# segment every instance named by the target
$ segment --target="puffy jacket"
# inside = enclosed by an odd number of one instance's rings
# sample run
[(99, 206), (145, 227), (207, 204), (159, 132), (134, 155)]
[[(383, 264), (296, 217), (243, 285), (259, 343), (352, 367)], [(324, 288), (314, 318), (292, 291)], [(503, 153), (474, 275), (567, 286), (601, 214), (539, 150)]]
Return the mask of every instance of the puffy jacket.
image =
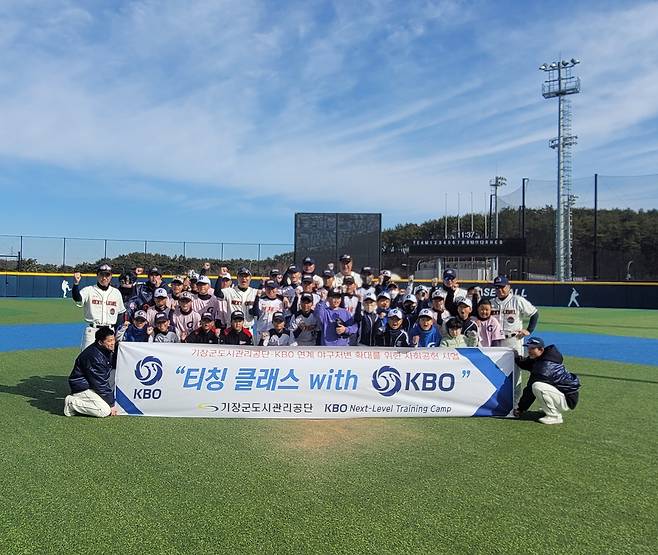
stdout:
[(192, 332), (186, 337), (185, 342), (186, 343), (215, 344), (219, 344), (219, 340), (215, 333), (214, 326), (210, 330), (206, 331), (202, 328), (198, 328)]
[(567, 371), (563, 363), (563, 356), (554, 345), (548, 345), (541, 356), (535, 359), (527, 358), (517, 358), (516, 363), (522, 369), (530, 371), (530, 377), (519, 402), (518, 407), (520, 411), (526, 411), (532, 404), (535, 399), (532, 389), (533, 382), (543, 382), (553, 386), (565, 395), (567, 404), (571, 410), (577, 405), (579, 394), (580, 382), (577, 376)]
[(74, 366), (69, 377), (69, 385), (72, 393), (77, 393), (91, 389), (96, 393), (111, 407), (114, 405), (115, 401), (114, 393), (109, 383), (109, 379), (112, 368), (112, 362), (113, 352), (103, 347), (96, 342), (83, 350), (78, 356), (75, 361)]
[(387, 326), (385, 330), (376, 337), (376, 346), (393, 347), (410, 347), (408, 333), (401, 328), (395, 330)]

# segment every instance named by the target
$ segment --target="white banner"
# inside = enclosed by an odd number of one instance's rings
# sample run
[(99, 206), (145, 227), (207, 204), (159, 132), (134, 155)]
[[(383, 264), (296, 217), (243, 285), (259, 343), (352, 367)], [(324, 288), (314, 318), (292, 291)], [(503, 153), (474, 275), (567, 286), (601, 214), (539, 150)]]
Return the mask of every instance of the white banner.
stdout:
[(284, 348), (242, 347), (182, 344), (123, 343), (119, 345), (116, 381), (116, 396), (120, 414), (156, 416), (250, 418), (338, 418), (363, 417), (472, 416), (508, 416), (513, 407), (514, 363), (513, 351), (507, 348), (411, 349), (303, 347)]

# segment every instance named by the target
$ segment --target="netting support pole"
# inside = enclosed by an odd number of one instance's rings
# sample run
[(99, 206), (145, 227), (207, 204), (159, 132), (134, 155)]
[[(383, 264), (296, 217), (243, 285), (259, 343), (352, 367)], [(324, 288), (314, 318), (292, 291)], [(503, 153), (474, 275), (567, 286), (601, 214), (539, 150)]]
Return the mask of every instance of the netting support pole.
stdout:
[[(526, 236), (526, 222), (525, 218), (526, 206), (526, 191), (528, 180), (528, 178), (522, 178), (522, 193), (521, 216), (521, 237), (525, 242)], [(526, 266), (527, 256), (525, 252), (521, 259), (521, 276), (524, 280), (526, 276)]]
[(599, 280), (598, 263), (598, 173), (594, 173), (594, 204), (593, 227), (593, 272), (592, 270), (593, 280)]

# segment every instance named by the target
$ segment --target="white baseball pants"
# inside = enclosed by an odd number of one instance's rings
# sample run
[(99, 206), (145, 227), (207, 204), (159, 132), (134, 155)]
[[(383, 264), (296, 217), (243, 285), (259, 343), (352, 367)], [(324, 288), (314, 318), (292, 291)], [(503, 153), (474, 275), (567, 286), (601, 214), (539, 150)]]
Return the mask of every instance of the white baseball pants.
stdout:
[(532, 384), (532, 390), (536, 398), (547, 417), (554, 418), (562, 422), (562, 413), (569, 410), (565, 395), (552, 385), (541, 382), (536, 382)]
[(64, 414), (68, 416), (76, 413), (89, 416), (98, 417), (105, 417), (109, 416), (111, 412), (111, 408), (97, 393), (90, 389), (67, 396), (65, 400)]

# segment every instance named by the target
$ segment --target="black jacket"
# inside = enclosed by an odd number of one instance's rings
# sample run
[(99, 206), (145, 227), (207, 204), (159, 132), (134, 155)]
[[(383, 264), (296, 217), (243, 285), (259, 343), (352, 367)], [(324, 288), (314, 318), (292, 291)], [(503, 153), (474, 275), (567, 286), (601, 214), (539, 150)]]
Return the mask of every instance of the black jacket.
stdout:
[(91, 389), (96, 393), (111, 407), (114, 405), (115, 401), (114, 393), (109, 382), (110, 373), (112, 369), (112, 360), (113, 352), (102, 347), (97, 341), (83, 350), (78, 356), (75, 361), (74, 366), (69, 377), (69, 384), (72, 393), (77, 393)]
[(377, 336), (376, 342), (377, 346), (392, 347), (409, 347), (410, 345), (408, 335), (406, 331), (402, 327), (397, 330), (394, 330), (387, 326), (382, 333)]
[(379, 319), (376, 313), (369, 313), (363, 312), (360, 319), (359, 342), (360, 345), (375, 346)]
[(244, 328), (240, 332), (236, 332), (232, 327), (229, 327), (224, 330), (220, 336), (220, 343), (230, 345), (253, 345), (253, 336), (249, 330)]
[(219, 340), (212, 328), (210, 330), (206, 331), (201, 328), (197, 328), (186, 337), (185, 343), (210, 344), (218, 344)]
[(577, 405), (579, 394), (580, 382), (577, 376), (567, 371), (563, 363), (563, 356), (554, 345), (548, 345), (541, 356), (535, 359), (527, 358), (517, 358), (516, 363), (520, 368), (530, 371), (530, 377), (519, 401), (518, 407), (521, 412), (526, 411), (532, 404), (535, 399), (532, 389), (532, 384), (536, 382), (543, 382), (553, 386), (565, 395), (567, 404), (571, 410)]

